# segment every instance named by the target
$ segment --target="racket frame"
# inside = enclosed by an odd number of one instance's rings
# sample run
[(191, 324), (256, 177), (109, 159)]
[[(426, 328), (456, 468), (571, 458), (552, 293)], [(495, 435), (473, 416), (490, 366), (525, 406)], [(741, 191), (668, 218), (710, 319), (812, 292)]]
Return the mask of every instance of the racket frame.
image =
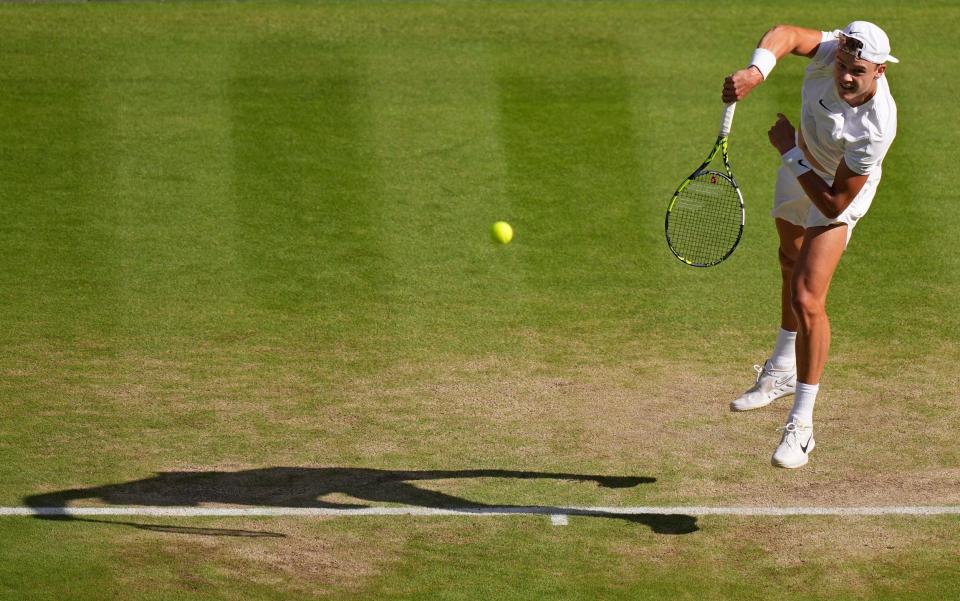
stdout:
[[(728, 156), (728, 139), (735, 107), (735, 103), (726, 104), (721, 124), (720, 132), (714, 145), (706, 159), (694, 172), (683, 181), (674, 193), (667, 210), (665, 217), (665, 235), (668, 246), (674, 256), (681, 261), (690, 266), (697, 267), (709, 267), (714, 266), (722, 262), (732, 255), (741, 241), (745, 220), (745, 214), (743, 198), (740, 188), (733, 175)], [(739, 200), (741, 216), (737, 237), (726, 254), (714, 261), (706, 263), (692, 261), (683, 256), (674, 246), (669, 233), (670, 217), (680, 194), (687, 186), (699, 176), (704, 174), (710, 174), (725, 178), (732, 184)], [(706, 169), (719, 153), (722, 157), (726, 173)]]

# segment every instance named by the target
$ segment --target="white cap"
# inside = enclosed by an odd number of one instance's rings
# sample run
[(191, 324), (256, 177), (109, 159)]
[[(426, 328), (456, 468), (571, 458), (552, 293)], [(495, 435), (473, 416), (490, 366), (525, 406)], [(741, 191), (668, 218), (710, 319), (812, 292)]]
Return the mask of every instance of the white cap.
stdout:
[(889, 54), (891, 49), (888, 36), (881, 28), (874, 24), (866, 21), (853, 21), (842, 30), (842, 35), (856, 40), (862, 43), (862, 47), (859, 52), (859, 58), (878, 64), (882, 64), (886, 62), (899, 63), (898, 59)]

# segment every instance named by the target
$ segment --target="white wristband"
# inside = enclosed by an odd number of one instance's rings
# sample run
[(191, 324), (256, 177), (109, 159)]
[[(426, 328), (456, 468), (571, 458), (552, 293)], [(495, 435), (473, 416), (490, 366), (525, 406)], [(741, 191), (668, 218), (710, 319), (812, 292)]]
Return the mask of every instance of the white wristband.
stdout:
[(807, 161), (803, 153), (799, 147), (795, 146), (781, 156), (783, 164), (793, 173), (794, 177), (799, 177), (803, 174), (812, 170)]
[(776, 55), (770, 50), (762, 48), (756, 48), (752, 56), (749, 65), (750, 66), (756, 66), (763, 76), (764, 80), (766, 80), (769, 74), (773, 69), (777, 62)]

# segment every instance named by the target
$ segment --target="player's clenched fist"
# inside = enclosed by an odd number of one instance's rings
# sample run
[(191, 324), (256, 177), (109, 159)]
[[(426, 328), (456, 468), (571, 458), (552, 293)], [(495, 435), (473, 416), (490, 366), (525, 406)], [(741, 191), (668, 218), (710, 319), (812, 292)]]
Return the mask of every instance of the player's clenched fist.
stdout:
[(787, 152), (796, 145), (796, 134), (795, 129), (786, 116), (778, 112), (778, 119), (768, 132), (768, 136), (771, 143), (780, 153), (781, 155)]
[(736, 102), (743, 99), (757, 86), (763, 81), (763, 75), (753, 66), (737, 71), (725, 79), (722, 94), (722, 98), (724, 103)]

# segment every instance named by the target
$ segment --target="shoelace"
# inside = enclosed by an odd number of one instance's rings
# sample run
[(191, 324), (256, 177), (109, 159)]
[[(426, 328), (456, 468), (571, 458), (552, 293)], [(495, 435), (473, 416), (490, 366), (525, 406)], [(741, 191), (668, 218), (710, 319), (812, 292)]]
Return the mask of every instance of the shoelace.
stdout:
[[(799, 442), (799, 438), (798, 433), (801, 431), (808, 431), (812, 428), (799, 426), (796, 422), (791, 421), (785, 425), (777, 428), (777, 432), (783, 432), (793, 435), (793, 441)], [(790, 442), (791, 446), (797, 446), (791, 442)]]
[[(771, 376), (775, 376), (775, 374), (770, 371), (766, 370), (765, 366), (757, 365), (755, 364), (753, 367), (757, 374), (755, 381), (755, 383), (759, 383), (759, 381), (763, 374), (766, 373)], [(790, 381), (788, 380), (776, 386), (778, 389), (782, 387)]]

